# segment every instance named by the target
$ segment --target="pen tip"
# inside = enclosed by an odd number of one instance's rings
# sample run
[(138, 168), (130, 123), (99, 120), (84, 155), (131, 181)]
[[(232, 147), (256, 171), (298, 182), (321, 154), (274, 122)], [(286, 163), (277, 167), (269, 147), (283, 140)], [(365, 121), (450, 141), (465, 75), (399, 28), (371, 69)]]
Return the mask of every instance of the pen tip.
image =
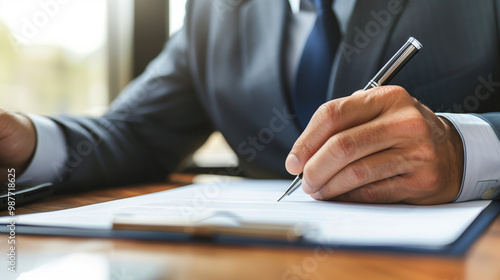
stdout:
[(286, 194), (286, 193), (282, 195), (277, 201), (278, 202), (280, 202)]

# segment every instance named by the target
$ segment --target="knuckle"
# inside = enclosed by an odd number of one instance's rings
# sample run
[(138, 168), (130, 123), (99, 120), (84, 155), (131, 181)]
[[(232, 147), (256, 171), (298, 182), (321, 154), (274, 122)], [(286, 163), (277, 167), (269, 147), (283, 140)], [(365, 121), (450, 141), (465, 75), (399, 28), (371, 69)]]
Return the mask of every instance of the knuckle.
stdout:
[(355, 185), (357, 186), (362, 185), (366, 183), (368, 178), (369, 178), (369, 174), (368, 170), (365, 165), (361, 162), (355, 162), (357, 163), (350, 164), (346, 169), (347, 177), (346, 179), (350, 181), (350, 183)]
[(307, 177), (307, 182), (311, 188), (312, 188), (315, 190), (319, 187), (320, 175), (321, 175), (317, 168), (311, 166), (311, 164), (306, 164), (303, 171), (304, 177)]
[(410, 160), (417, 161), (433, 162), (438, 159), (437, 158), (436, 148), (434, 144), (435, 143), (433, 143), (429, 141), (423, 141), (419, 143), (415, 147), (409, 154)]
[(367, 185), (358, 189), (359, 200), (370, 203), (377, 202), (378, 200), (378, 193), (376, 189), (373, 185)]
[(312, 156), (315, 152), (312, 148), (312, 147), (309, 146), (307, 141), (298, 141), (294, 146), (292, 152), (296, 154)]
[(395, 85), (392, 85), (388, 87), (389, 91), (394, 97), (398, 98), (402, 98), (407, 99), (412, 98), (409, 94), (403, 87)]
[(398, 100), (403, 98), (405, 99), (409, 97), (409, 95), (405, 89), (403, 87), (395, 85), (392, 85), (388, 86), (380, 87), (380, 89), (378, 92), (378, 97), (380, 97), (389, 100)]
[(425, 108), (419, 100), (415, 98), (410, 96), (411, 97), (411, 101), (412, 105), (416, 108), (424, 107)]
[(332, 131), (335, 128), (336, 124), (340, 119), (342, 115), (341, 112), (342, 102), (339, 100), (334, 100), (323, 104), (319, 107), (318, 112), (321, 117), (318, 121), (321, 122), (320, 128), (321, 127), (328, 131)]
[(320, 106), (321, 109), (323, 113), (329, 117), (333, 118), (341, 115), (340, 112), (342, 103), (340, 99), (338, 100), (333, 100), (325, 103)]
[(417, 111), (408, 114), (398, 122), (398, 128), (404, 133), (409, 135), (422, 136), (426, 136), (430, 135), (431, 130), (429, 126), (428, 122), (421, 114)]
[(347, 134), (342, 134), (340, 135), (336, 135), (332, 137), (328, 140), (327, 146), (332, 157), (336, 159), (340, 162), (350, 162), (350, 159), (354, 156), (356, 148), (356, 144), (353, 138)]
[(418, 134), (425, 135), (429, 135), (430, 129), (427, 121), (422, 115), (418, 114), (418, 115), (414, 117), (409, 120), (408, 124), (411, 130), (415, 131)]
[(404, 154), (396, 154), (394, 157), (394, 162), (398, 164), (392, 164), (388, 166), (390, 174), (404, 174), (413, 172), (415, 168), (411, 158), (408, 158), (406, 153)]

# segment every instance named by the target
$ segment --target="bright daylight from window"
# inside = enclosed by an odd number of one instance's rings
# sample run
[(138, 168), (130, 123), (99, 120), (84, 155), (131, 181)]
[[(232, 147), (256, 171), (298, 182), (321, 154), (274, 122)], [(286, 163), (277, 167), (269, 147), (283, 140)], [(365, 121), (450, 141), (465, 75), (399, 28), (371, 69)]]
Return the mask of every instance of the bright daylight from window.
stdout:
[[(74, 0), (68, 1), (46, 0), (0, 0), (0, 107), (14, 111), (45, 115), (62, 113), (98, 115), (105, 111), (109, 103), (108, 83), (107, 36), (107, 0)], [(224, 143), (222, 135), (217, 133), (211, 137), (211, 141), (195, 154), (195, 160), (200, 163), (207, 162), (218, 165), (235, 165), (237, 161), (236, 157)], [(184, 21), (186, 0), (171, 0), (169, 4), (170, 15), (169, 20), (170, 34), (177, 32), (182, 26)]]
[[(12, 110), (38, 114), (71, 113), (98, 114), (104, 111), (108, 103), (108, 89), (106, 45), (107, 41), (107, 0), (76, 0), (66, 1), (44, 0), (0, 0), (0, 107)], [(170, 1), (170, 34), (176, 33), (182, 26), (185, 13), (185, 0)]]
[(0, 106), (11, 110), (42, 114), (61, 113), (98, 113), (108, 104), (106, 65), (106, 1), (96, 1), (74, 0), (68, 1), (0, 0)]

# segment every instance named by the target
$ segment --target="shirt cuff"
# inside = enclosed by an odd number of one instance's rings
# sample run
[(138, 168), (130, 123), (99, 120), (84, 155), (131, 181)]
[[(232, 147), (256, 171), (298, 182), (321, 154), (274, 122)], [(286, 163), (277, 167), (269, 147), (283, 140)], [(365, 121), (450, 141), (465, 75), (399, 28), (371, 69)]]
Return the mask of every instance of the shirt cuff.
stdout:
[(60, 127), (53, 121), (48, 118), (34, 115), (27, 115), (31, 120), (35, 127), (37, 138), (35, 153), (31, 162), (27, 168), (17, 180), (17, 183), (21, 185), (36, 185), (49, 182), (55, 182), (58, 178), (56, 173), (52, 168), (52, 163), (58, 163), (65, 162), (67, 158), (66, 147), (66, 141), (63, 133)]
[(461, 190), (455, 200), (455, 202), (482, 199), (492, 199), (500, 195), (500, 141), (491, 126), (484, 120), (474, 115), (468, 114), (438, 113), (437, 115), (445, 118), (453, 124), (462, 138), (464, 150), (464, 166)]

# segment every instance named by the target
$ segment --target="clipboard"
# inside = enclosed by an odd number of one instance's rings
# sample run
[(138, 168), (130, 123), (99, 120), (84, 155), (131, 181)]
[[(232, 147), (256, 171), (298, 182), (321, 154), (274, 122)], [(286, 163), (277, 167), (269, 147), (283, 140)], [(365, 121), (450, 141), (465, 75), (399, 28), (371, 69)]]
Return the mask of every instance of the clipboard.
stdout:
[[(214, 185), (200, 184), (163, 192), (55, 212), (25, 215), (27, 220), (20, 217), (16, 227), (16, 234), (111, 238), (116, 238), (173, 242), (205, 243), (242, 246), (259, 246), (305, 248), (333, 248), (340, 250), (368, 251), (451, 256), (462, 256), (485, 230), (500, 212), (500, 201), (491, 201), (474, 216), (452, 241), (444, 243), (424, 243), (409, 245), (400, 243), (386, 244), (363, 242), (351, 242), (350, 238), (343, 240), (335, 239), (323, 240), (311, 237), (307, 224), (301, 224), (298, 213), (300, 207), (305, 207), (309, 210), (307, 217), (314, 218), (320, 214), (337, 215), (346, 215), (358, 208), (364, 208), (364, 214), (381, 207), (382, 213), (397, 214), (401, 223), (411, 212), (413, 206), (382, 205), (377, 206), (321, 202), (312, 201), (306, 194), (297, 193), (286, 202), (275, 204), (275, 198), (290, 181), (260, 181), (250, 180), (241, 182), (232, 182), (218, 188), (221, 195), (218, 200), (227, 201), (227, 207), (213, 207), (221, 204), (213, 200), (208, 204), (202, 204), (209, 209), (220, 211), (214, 215), (213, 211), (206, 217), (197, 216), (194, 222), (186, 223), (183, 214), (182, 206), (186, 203), (199, 203), (195, 195)], [(237, 212), (229, 211), (232, 205), (242, 207), (244, 216), (246, 211), (261, 210), (255, 205), (262, 205), (262, 200), (268, 200), (270, 205), (275, 208), (271, 213), (269, 208), (258, 216), (265, 218), (254, 220), (241, 218)], [(481, 203), (470, 202), (438, 206), (444, 208), (467, 209)], [(440, 218), (424, 220), (425, 223), (434, 222), (440, 223), (454, 221), (441, 214)], [(371, 235), (370, 229), (363, 224), (357, 230)], [(245, 192), (249, 204), (245, 206), (240, 191)], [(168, 219), (158, 219), (158, 217), (177, 217), (185, 222)], [(389, 232), (393, 230), (391, 225), (397, 225), (386, 219)], [(0, 232), (8, 233), (8, 227), (0, 226)], [(302, 218), (302, 222), (309, 223), (314, 227), (319, 225)], [(280, 208), (283, 216), (289, 219), (278, 219)], [(82, 219), (74, 219), (74, 213), (79, 213)], [(327, 209), (335, 209), (341, 212), (328, 212)], [(406, 235), (399, 233), (393, 236), (401, 236), (408, 239)], [(126, 206), (128, 211), (116, 211)], [(1, 218), (0, 224), (9, 221)], [(137, 215), (152, 216), (143, 218)], [(96, 226), (85, 225), (89, 222)], [(144, 213), (141, 209), (149, 209)], [(434, 211), (432, 215), (427, 217), (435, 217)], [(363, 219), (368, 223), (373, 221)], [(233, 197), (240, 199), (236, 202)], [(99, 217), (101, 222), (96, 222)]]
[[(322, 243), (310, 242), (302, 237), (297, 239), (277, 238), (267, 238), (262, 235), (260, 237), (247, 235), (225, 234), (228, 232), (219, 232), (203, 237), (200, 235), (193, 235), (184, 231), (169, 231), (164, 228), (160, 230), (147, 230), (141, 225), (141, 229), (130, 227), (122, 227), (121, 229), (109, 230), (87, 230), (71, 228), (47, 227), (43, 227), (19, 225), (15, 228), (18, 234), (62, 236), (102, 238), (110, 238), (143, 240), (167, 242), (196, 243), (206, 243), (223, 245), (244, 246), (265, 246), (281, 248), (331, 248), (336, 250), (359, 251), (365, 252), (388, 253), (446, 256), (447, 257), (462, 257), (500, 213), (500, 201), (494, 201), (485, 209), (482, 212), (457, 240), (450, 244), (442, 246), (432, 247), (388, 246), (379, 246), (348, 244)], [(7, 233), (7, 227), (0, 227), (0, 233)]]

